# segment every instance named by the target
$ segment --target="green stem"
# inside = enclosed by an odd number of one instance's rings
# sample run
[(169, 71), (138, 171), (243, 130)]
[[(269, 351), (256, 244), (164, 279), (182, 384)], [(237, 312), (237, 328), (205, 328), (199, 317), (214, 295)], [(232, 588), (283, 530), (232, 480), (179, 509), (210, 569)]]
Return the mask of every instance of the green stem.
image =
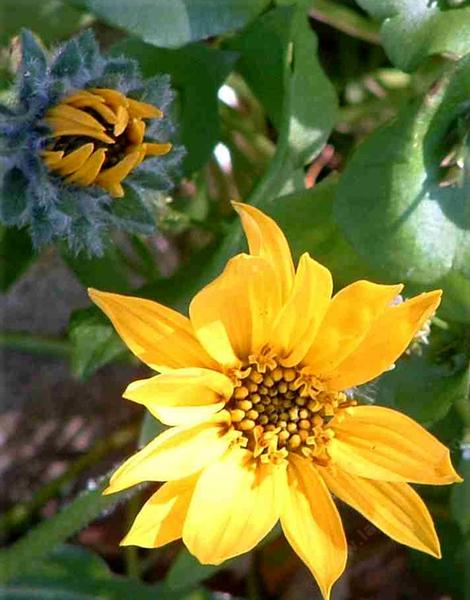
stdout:
[(103, 440), (98, 442), (85, 454), (77, 460), (59, 477), (48, 483), (36, 492), (31, 500), (16, 505), (10, 510), (0, 516), (0, 537), (5, 539), (12, 530), (19, 529), (27, 523), (37, 511), (51, 499), (59, 495), (66, 485), (71, 482), (88, 467), (95, 464), (105, 456), (114, 451), (127, 445), (136, 437), (138, 430), (137, 424), (131, 424), (119, 429)]
[(71, 345), (68, 340), (38, 335), (25, 332), (0, 332), (0, 347), (32, 353), (38, 354), (42, 354), (64, 358), (68, 358), (71, 352)]
[(311, 0), (310, 16), (315, 19), (325, 23), (352, 37), (374, 44), (379, 45), (381, 44), (379, 31), (380, 26), (374, 22), (362, 16), (352, 9), (348, 7), (339, 5), (331, 0)]

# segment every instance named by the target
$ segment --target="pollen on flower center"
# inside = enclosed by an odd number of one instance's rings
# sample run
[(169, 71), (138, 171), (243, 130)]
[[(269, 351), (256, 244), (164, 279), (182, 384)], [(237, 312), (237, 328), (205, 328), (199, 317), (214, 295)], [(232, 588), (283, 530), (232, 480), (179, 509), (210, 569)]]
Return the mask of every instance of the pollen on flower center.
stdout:
[(275, 358), (271, 357), (269, 361), (264, 360), (260, 362), (256, 360), (235, 372), (235, 387), (234, 392), (226, 407), (230, 414), (232, 426), (241, 433), (242, 444), (253, 452), (254, 457), (264, 461), (278, 462), (286, 458), (289, 452), (294, 452), (311, 459), (320, 464), (325, 464), (329, 461), (328, 444), (334, 434), (329, 422), (339, 411), (355, 404), (354, 400), (349, 399), (344, 392), (326, 392), (323, 383), (304, 367), (285, 368), (280, 365)]
[(44, 120), (54, 134), (47, 149), (43, 151), (43, 159), (49, 170), (66, 178), (67, 182), (79, 185), (88, 186), (94, 184), (101, 186), (113, 197), (122, 197), (124, 193), (121, 183), (147, 156), (157, 156), (167, 154), (172, 146), (168, 143), (156, 143), (145, 141), (146, 124), (144, 119), (160, 119), (164, 114), (155, 106), (129, 98), (120, 92), (115, 90), (99, 88), (79, 91), (64, 99), (56, 106), (49, 109), (46, 114)]

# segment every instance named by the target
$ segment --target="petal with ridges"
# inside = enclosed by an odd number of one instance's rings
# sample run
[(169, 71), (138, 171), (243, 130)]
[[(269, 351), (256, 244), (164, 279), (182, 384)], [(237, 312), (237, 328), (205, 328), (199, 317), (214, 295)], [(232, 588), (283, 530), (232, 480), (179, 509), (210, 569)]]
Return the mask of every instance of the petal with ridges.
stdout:
[(226, 403), (221, 401), (213, 404), (198, 406), (179, 406), (175, 407), (163, 406), (154, 408), (152, 412), (156, 418), (164, 424), (170, 426), (190, 426), (205, 421), (223, 409)]
[(65, 156), (58, 162), (54, 164), (53, 169), (58, 171), (60, 175), (64, 176), (73, 173), (81, 168), (94, 151), (94, 143), (89, 143), (83, 145)]
[(196, 474), (186, 478), (166, 483), (148, 500), (139, 512), (129, 532), (121, 542), (121, 546), (133, 545), (148, 548), (158, 548), (181, 537), (184, 522), (198, 476)]
[(197, 336), (210, 355), (220, 363), (229, 366), (235, 366), (255, 352), (269, 340), (272, 324), (281, 307), (279, 288), (274, 271), (269, 262), (262, 258), (241, 254), (229, 260), (223, 273), (214, 281), (208, 285), (195, 296), (190, 305), (190, 318)]
[(282, 231), (278, 226), (275, 221), (253, 206), (237, 202), (233, 202), (234, 209), (239, 213), (244, 231), (248, 241), (249, 249), (252, 255), (259, 256), (269, 261), (276, 272), (280, 282), (282, 301), (285, 302), (290, 295), (294, 279), (295, 272), (289, 245)]
[(291, 546), (311, 571), (319, 586), (325, 600), (329, 599), (332, 586), (344, 571), (347, 558), (347, 545), (343, 528), (339, 514), (325, 483), (312, 463), (295, 455), (291, 454), (289, 458), (288, 477), (288, 488), (287, 497), (281, 513), (281, 524), (286, 537)]
[(380, 285), (364, 280), (360, 280), (340, 290), (332, 299), (314, 340), (303, 361), (307, 365), (320, 376), (322, 373), (330, 371), (343, 360), (358, 346), (369, 330), (373, 323), (400, 292), (403, 285)]
[(230, 558), (251, 550), (272, 528), (278, 519), (287, 484), (281, 482), (285, 479), (285, 465), (276, 466), (253, 462), (251, 452), (240, 448), (235, 448), (228, 451), (222, 458), (205, 469), (199, 477), (187, 515), (183, 530), (183, 542), (202, 564), (218, 564)]
[(78, 183), (82, 185), (89, 185), (93, 183), (102, 167), (106, 157), (106, 149), (98, 149), (86, 160), (80, 168), (71, 175), (66, 178), (66, 181), (70, 183)]
[(233, 393), (233, 384), (229, 378), (220, 372), (197, 368), (174, 370), (148, 379), (136, 381), (130, 384), (122, 396), (125, 398), (143, 404), (151, 413), (164, 423), (168, 425), (178, 425), (202, 420), (221, 409)]
[(333, 461), (338, 467), (351, 474), (371, 479), (441, 485), (449, 484), (461, 480), (451, 464), (449, 450), (421, 426), (410, 418), (394, 410), (376, 406), (356, 406), (348, 409), (338, 417), (334, 418), (330, 424), (336, 435), (331, 441), (328, 450)]
[(195, 337), (189, 319), (175, 311), (150, 300), (137, 298), (90, 289), (89, 294), (91, 298), (105, 313), (112, 322), (118, 333), (129, 348), (138, 358), (154, 369), (160, 371), (166, 368), (203, 367), (216, 370), (218, 365), (208, 355)]
[(426, 506), (420, 497), (407, 483), (372, 480), (353, 476), (339, 468), (319, 468), (320, 472), (332, 493), (355, 509), (387, 535), (396, 541), (439, 558), (441, 557), (439, 542), (431, 516)]
[(415, 335), (427, 319), (431, 317), (439, 305), (442, 293), (439, 289), (431, 292), (422, 294), (400, 304), (388, 307), (380, 317), (375, 321), (367, 334), (351, 354), (331, 371), (323, 373), (330, 390), (341, 390), (363, 384), (377, 377), (389, 368), (407, 348)]
[(105, 491), (106, 494), (117, 492), (145, 481), (170, 481), (186, 477), (203, 468), (219, 458), (227, 449), (234, 437), (228, 429), (225, 416), (216, 416), (212, 420), (190, 427), (174, 427), (161, 434), (141, 450), (127, 460), (112, 476), (108, 487)]
[(59, 105), (48, 110), (46, 114), (47, 118), (51, 117), (68, 120), (75, 123), (103, 132), (105, 131), (105, 127), (89, 114), (84, 111), (67, 104), (59, 104)]
[(330, 300), (333, 287), (331, 273), (306, 253), (300, 258), (291, 295), (282, 309), (275, 323), (273, 332), (271, 346), (281, 355), (283, 366), (293, 366), (300, 362), (309, 348), (326, 311)]

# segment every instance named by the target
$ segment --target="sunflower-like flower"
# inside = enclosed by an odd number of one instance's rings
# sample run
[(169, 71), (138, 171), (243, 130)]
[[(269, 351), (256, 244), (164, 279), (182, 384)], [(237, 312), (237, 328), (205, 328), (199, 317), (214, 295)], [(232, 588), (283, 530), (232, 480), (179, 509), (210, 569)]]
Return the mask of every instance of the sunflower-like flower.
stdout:
[(120, 57), (105, 58), (100, 53), (92, 33), (88, 30), (68, 41), (49, 57), (30, 31), (25, 31), (20, 36), (21, 62), (18, 70), (16, 94), (11, 106), (0, 106), (0, 218), (6, 225), (29, 226), (34, 246), (39, 247), (51, 241), (65, 238), (72, 250), (98, 254), (102, 252), (104, 232), (107, 226), (114, 225), (134, 232), (148, 234), (155, 230), (155, 212), (158, 195), (171, 189), (183, 152), (169, 141), (174, 135), (174, 128), (167, 115), (173, 96), (167, 75), (143, 81), (133, 60)]
[(356, 404), (354, 389), (383, 373), (405, 351), (416, 332), (440, 304), (441, 291), (427, 292), (397, 305), (392, 302), (403, 286), (357, 281), (332, 296), (331, 272), (304, 253), (295, 269), (287, 241), (275, 222), (254, 207), (235, 203), (248, 239), (250, 254), (239, 254), (230, 260), (222, 274), (192, 299), (188, 318), (153, 301), (90, 290), (91, 298), (107, 315), (129, 348), (159, 375), (130, 384), (123, 397), (142, 404), (163, 423), (172, 426), (127, 461), (113, 474), (106, 493), (113, 493), (145, 481), (166, 481), (143, 507), (122, 544), (156, 548), (180, 537), (200, 562), (216, 564), (253, 549), (280, 519), (287, 540), (315, 576), (324, 598), (329, 598), (331, 587), (345, 569), (347, 554), (345, 535), (332, 494), (352, 506), (393, 539), (439, 558), (439, 542), (427, 507), (408, 483), (443, 485), (461, 480), (452, 466), (448, 449), (412, 419), (389, 408)]

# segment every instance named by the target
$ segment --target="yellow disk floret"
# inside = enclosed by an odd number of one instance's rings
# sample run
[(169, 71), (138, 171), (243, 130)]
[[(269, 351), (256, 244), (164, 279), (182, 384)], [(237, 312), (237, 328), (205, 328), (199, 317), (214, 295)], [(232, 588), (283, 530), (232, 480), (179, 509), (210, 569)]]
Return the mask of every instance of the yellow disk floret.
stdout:
[(269, 365), (252, 357), (250, 364), (236, 370), (232, 374), (235, 386), (233, 394), (226, 407), (230, 414), (232, 426), (242, 434), (239, 440), (243, 446), (253, 452), (253, 456), (264, 462), (278, 463), (287, 457), (290, 452), (294, 452), (319, 464), (326, 465), (329, 461), (328, 444), (335, 432), (328, 425), (333, 416), (337, 416), (340, 411), (357, 403), (342, 392), (328, 392), (320, 380), (311, 373), (307, 367), (286, 368), (281, 366), (273, 355)]
[(101, 186), (114, 198), (122, 197), (124, 193), (122, 182), (147, 156), (158, 156), (167, 154), (173, 148), (170, 143), (145, 142), (146, 123), (143, 119), (159, 119), (163, 117), (162, 111), (153, 105), (135, 100), (127, 97), (119, 91), (103, 88), (94, 88), (89, 90), (81, 90), (69, 96), (47, 111), (44, 120), (54, 134), (50, 145), (42, 154), (45, 163), (50, 171), (65, 178), (67, 182), (84, 186), (95, 184)]

